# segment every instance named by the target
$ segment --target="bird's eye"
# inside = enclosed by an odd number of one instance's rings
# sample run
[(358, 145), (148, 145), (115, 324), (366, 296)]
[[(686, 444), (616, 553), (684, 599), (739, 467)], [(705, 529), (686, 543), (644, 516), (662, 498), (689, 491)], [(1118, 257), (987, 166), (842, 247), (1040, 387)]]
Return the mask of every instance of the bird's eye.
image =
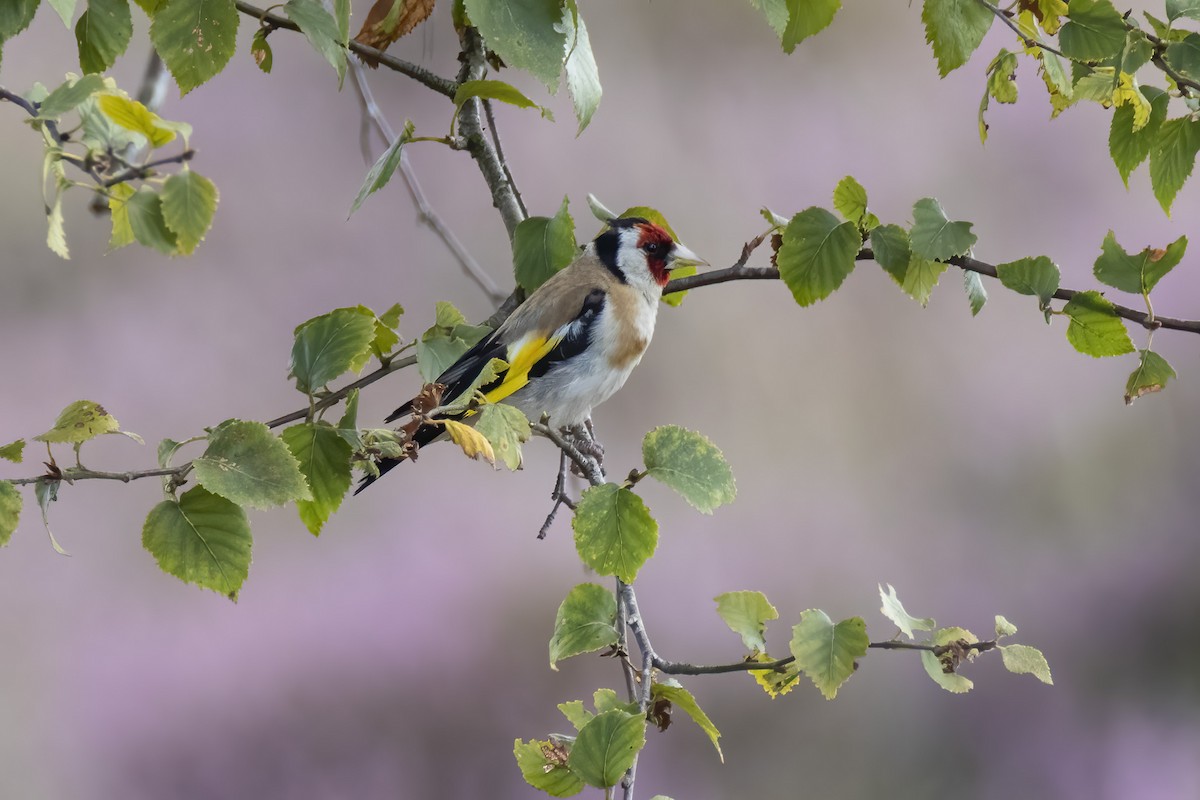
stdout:
[(648, 254), (652, 255), (658, 253), (660, 247), (659, 243), (655, 242), (649, 242), (643, 245), (643, 250)]

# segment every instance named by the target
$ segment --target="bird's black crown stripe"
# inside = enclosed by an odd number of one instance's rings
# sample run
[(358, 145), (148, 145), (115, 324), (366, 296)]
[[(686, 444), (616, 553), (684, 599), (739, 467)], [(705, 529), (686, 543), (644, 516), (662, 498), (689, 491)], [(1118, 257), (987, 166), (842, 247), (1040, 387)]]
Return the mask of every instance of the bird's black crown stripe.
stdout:
[(622, 283), (626, 283), (627, 279), (617, 262), (617, 257), (620, 241), (620, 231), (641, 224), (648, 224), (646, 219), (639, 217), (628, 217), (626, 218), (616, 218), (608, 220), (608, 227), (595, 240), (596, 253), (602, 264), (614, 274)]

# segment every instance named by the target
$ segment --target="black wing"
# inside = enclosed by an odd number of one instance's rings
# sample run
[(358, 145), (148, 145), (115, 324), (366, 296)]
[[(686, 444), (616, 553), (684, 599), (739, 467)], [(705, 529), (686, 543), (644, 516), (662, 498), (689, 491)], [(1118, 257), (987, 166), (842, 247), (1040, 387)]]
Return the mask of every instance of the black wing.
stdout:
[[(496, 330), (481, 339), (440, 375), (435, 382), (446, 386), (443, 396), (443, 403), (452, 402), (467, 388), (482, 369), (494, 358), (505, 358), (507, 351), (507, 345), (498, 339)], [(385, 422), (392, 422), (411, 413), (413, 404), (411, 399), (386, 417)]]

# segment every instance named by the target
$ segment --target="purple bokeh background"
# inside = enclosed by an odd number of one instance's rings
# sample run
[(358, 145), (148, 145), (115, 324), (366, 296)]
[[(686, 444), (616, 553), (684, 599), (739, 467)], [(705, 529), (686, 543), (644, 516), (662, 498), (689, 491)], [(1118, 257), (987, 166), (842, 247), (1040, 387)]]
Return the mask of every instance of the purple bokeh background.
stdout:
[[(892, 636), (875, 596), (877, 582), (893, 583), (910, 611), (987, 634), (1000, 612), (1048, 655), (1056, 686), (1005, 673), (995, 656), (968, 669), (977, 689), (963, 698), (937, 689), (909, 653), (872, 653), (832, 704), (807, 686), (771, 702), (743, 675), (687, 681), (723, 734), (724, 766), (696, 727), (682, 720), (665, 735), (652, 732), (639, 769), (639, 794), (680, 797), (927, 797), (951, 791), (981, 798), (1180, 798), (1200, 796), (1200, 682), (1194, 633), (1200, 625), (1196, 341), (1165, 331), (1154, 342), (1182, 376), (1168, 391), (1125, 408), (1120, 395), (1135, 358), (1091, 360), (1068, 347), (1061, 319), (1046, 328), (1032, 301), (989, 284), (993, 300), (972, 320), (953, 269), (923, 311), (866, 262), (831, 300), (800, 310), (780, 283), (741, 283), (695, 291), (680, 310), (663, 309), (655, 344), (627, 387), (596, 414), (613, 475), (637, 465), (642, 434), (668, 421), (706, 432), (725, 452), (740, 482), (737, 502), (705, 518), (661, 486), (642, 485), (662, 531), (658, 555), (642, 570), (638, 597), (664, 657), (708, 663), (739, 659), (740, 643), (715, 615), (712, 597), (729, 589), (763, 589), (782, 612), (767, 638), (780, 654), (802, 609), (865, 615), (873, 640)], [(584, 656), (548, 670), (546, 646), (558, 602), (584, 574), (564, 516), (544, 542), (535, 541), (558, 459), (548, 442), (530, 443), (522, 473), (493, 472), (441, 447), (351, 501), (314, 540), (290, 511), (252, 512), (254, 564), (237, 606), (161, 573), (139, 542), (145, 512), (161, 497), (155, 482), (65, 486), (50, 521), (71, 559), (53, 553), (29, 495), (19, 532), (1, 555), (0, 796), (16, 798), (533, 797), (512, 762), (511, 741), (568, 728), (554, 706), (621, 681), (615, 663)], [(724, 267), (761, 228), (761, 205), (789, 214), (828, 199), (843, 174), (856, 175), (884, 221), (907, 222), (914, 199), (936, 195), (953, 218), (975, 221), (978, 256), (993, 263), (1044, 253), (1061, 265), (1066, 287), (1093, 288), (1091, 265), (1109, 228), (1129, 250), (1196, 235), (1200, 187), (1187, 185), (1168, 219), (1155, 204), (1143, 167), (1126, 191), (1107, 157), (1108, 111), (1086, 104), (1051, 122), (1040, 78), (1022, 61), (1017, 106), (992, 106), (990, 142), (981, 148), (974, 118), (988, 59), (1013, 38), (997, 25), (969, 66), (940, 81), (921, 31), (919, 4), (856, 2), (789, 58), (749, 5), (670, 2), (583, 4), (606, 93), (593, 125), (578, 139), (565, 91), (551, 100), (558, 123), (506, 106), (497, 111), (510, 161), (532, 213), (551, 214), (568, 194), (582, 239), (596, 229), (583, 200), (591, 191), (611, 207), (658, 206), (693, 250)], [(298, 35), (273, 34), (276, 75), (261, 75), (245, 49), (254, 24), (243, 17), (240, 53), (221, 76), (162, 110), (195, 126), (196, 167), (222, 190), (215, 228), (193, 259), (169, 260), (135, 246), (106, 257), (107, 221), (89, 217), (81, 191), (66, 206), (71, 262), (47, 252), (38, 186), (42, 151), (13, 106), (0, 108), (0, 341), (4, 342), (0, 443), (45, 430), (68, 401), (94, 398), (150, 445), (112, 436), (85, 446), (86, 464), (118, 470), (150, 466), (158, 439), (187, 437), (230, 416), (263, 420), (303, 404), (285, 378), (293, 326), (338, 305), (403, 303), (408, 337), (430, 325), (435, 299), (449, 299), (476, 320), (490, 305), (416, 216), (398, 179), (345, 220), (363, 176), (357, 101)], [(508, 281), (508, 243), (477, 171), (467, 157), (427, 143), (409, 151), (431, 201), (499, 283)], [(44, 7), (30, 32), (5, 46), (0, 82), (11, 90), (56, 83), (74, 56), (74, 36)], [(449, 105), (411, 81), (380, 71), (373, 85), (394, 126), (410, 117), (423, 135), (448, 127)], [(431, 25), (393, 48), (400, 56), (452, 75), (456, 50), (444, 7)], [(1198, 282), (1193, 253), (1155, 292), (1158, 313), (1196, 318)], [(398, 374), (366, 391), (359, 419), (367, 425), (416, 391), (415, 374)], [(146, 52), (142, 34), (112, 72), (126, 89), (137, 86)], [(42, 453), (31, 444), (26, 464), (0, 469), (4, 478), (34, 473)], [(523, 76), (503, 73), (541, 101), (545, 91)]]

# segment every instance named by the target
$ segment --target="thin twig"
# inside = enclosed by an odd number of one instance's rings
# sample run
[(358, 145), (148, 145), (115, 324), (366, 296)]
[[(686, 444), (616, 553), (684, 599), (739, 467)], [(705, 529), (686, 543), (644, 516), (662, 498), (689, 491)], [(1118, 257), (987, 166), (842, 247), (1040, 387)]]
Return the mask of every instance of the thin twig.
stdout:
[[(412, 78), (428, 88), (446, 97), (453, 98), (457, 87), (455, 82), (437, 75), (424, 68), (360, 43), (351, 39), (348, 46), (350, 51), (372, 62)], [(300, 27), (288, 18), (257, 7), (241, 0), (234, 0), (238, 10), (263, 22), (274, 28), (279, 28), (300, 32)]]
[(982, 5), (1011, 29), (1012, 29), (1026, 46), (1038, 48), (1065, 58), (1069, 58), (1055, 48), (1025, 34), (1006, 12), (985, 0), (976, 0)]
[[(411, 198), (418, 211), (418, 221), (427, 225), (445, 244), (470, 278), (476, 283), (492, 302), (499, 303), (505, 298), (505, 294), (471, 255), (456, 235), (441, 218), (429, 202), (412, 168), (406, 148), (400, 152), (399, 168)], [(367, 78), (365, 66), (353, 61), (350, 66), (365, 118), (371, 120), (389, 147), (395, 143), (397, 136), (375, 99)]]
[(93, 470), (81, 467), (62, 469), (55, 468), (46, 474), (27, 478), (6, 479), (6, 482), (15, 485), (23, 485), (32, 484), (42, 480), (55, 481), (59, 480), (70, 483), (80, 480), (112, 480), (126, 483), (143, 478), (173, 476), (178, 475), (186, 466), (190, 469), (190, 461), (187, 465), (181, 465), (177, 467), (161, 468), (140, 471), (112, 472)]
[(101, 183), (103, 187), (108, 188), (118, 184), (137, 179), (144, 179), (152, 175), (154, 168), (170, 164), (181, 164), (191, 160), (195, 155), (195, 150), (187, 149), (176, 155), (156, 159), (139, 166), (131, 166), (111, 177), (102, 179)]
[(560, 461), (557, 478), (551, 496), (553, 503), (552, 507), (537, 535), (537, 539), (545, 539), (561, 505), (565, 505), (573, 511), (576, 504), (567, 497), (565, 490), (565, 484), (568, 467), (568, 459), (565, 451), (560, 450)]
[(494, 117), (492, 103), (487, 98), (482, 101), (491, 138), (498, 158), (503, 166), (506, 179), (515, 197), (517, 203), (523, 215), (528, 217), (528, 211), (524, 203), (523, 198), (516, 183), (503, 151), (498, 129)]

